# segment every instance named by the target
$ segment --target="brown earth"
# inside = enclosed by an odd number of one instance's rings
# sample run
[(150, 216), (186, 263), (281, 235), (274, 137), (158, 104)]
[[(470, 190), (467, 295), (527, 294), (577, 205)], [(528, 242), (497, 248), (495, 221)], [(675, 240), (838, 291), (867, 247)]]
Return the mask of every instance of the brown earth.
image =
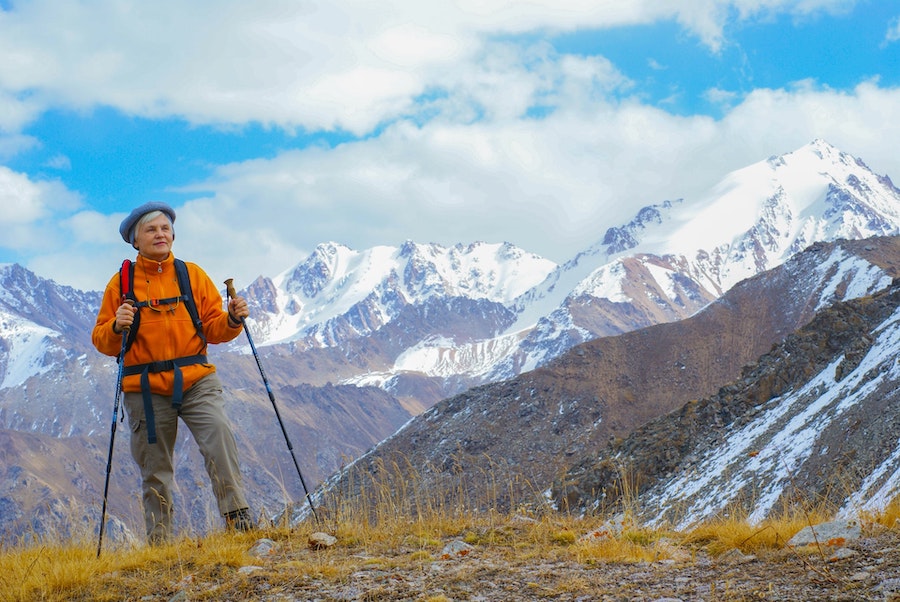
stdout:
[[(776, 601), (847, 601), (900, 600), (900, 533), (882, 528), (842, 547), (825, 547), (806, 550), (781, 549), (748, 556), (735, 549), (715, 557), (704, 549), (660, 542), (654, 545), (659, 559), (632, 563), (580, 558), (556, 544), (547, 544), (547, 553), (526, 557), (506, 543), (475, 543), (460, 553), (432, 553), (413, 543), (389, 555), (342, 542), (332, 548), (319, 551), (310, 550), (303, 541), (278, 541), (273, 552), (240, 569), (224, 567), (209, 575), (187, 574), (178, 585), (135, 598), (143, 601), (216, 600), (287, 602), (312, 601), (418, 601), (423, 602), (478, 601), (512, 602), (546, 600), (577, 601)], [(447, 542), (431, 542), (439, 548)]]

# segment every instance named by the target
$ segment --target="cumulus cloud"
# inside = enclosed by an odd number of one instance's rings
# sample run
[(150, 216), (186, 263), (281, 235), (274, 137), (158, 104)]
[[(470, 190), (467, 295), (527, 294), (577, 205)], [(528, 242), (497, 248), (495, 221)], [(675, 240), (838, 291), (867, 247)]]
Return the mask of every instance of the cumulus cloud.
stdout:
[(727, 107), (732, 106), (736, 101), (740, 100), (740, 96), (737, 92), (715, 88), (711, 88), (704, 93), (704, 97), (711, 103), (718, 106)]
[(0, 166), (0, 203), (5, 209), (0, 215), (0, 223), (7, 224), (33, 221), (48, 214), (42, 198), (40, 187), (25, 175), (16, 173), (7, 168)]
[(49, 104), (83, 108), (102, 105), (144, 117), (181, 117), (198, 124), (237, 124), (256, 122), (291, 129), (341, 129), (361, 135), (409, 110), (415, 98), (434, 88), (442, 88), (447, 74), (481, 54), (495, 36), (540, 31), (569, 31), (674, 20), (714, 50), (719, 48), (728, 16), (735, 9), (744, 19), (775, 10), (802, 13), (831, 10), (850, 3), (837, 0), (687, 0), (592, 2), (584, 0), (467, 0), (460, 2), (427, 2), (400, 0), (370, 5), (347, 0), (310, 4), (286, 0), (217, 0), (136, 2), (108, 0), (86, 3), (61, 3), (51, 0), (32, 0), (4, 13), (0, 25), (0, 128), (12, 129)]
[[(57, 211), (70, 211), (76, 209), (80, 202), (78, 195), (66, 190), (62, 184), (56, 181), (34, 181), (24, 174), (19, 173), (0, 165), (0, 204), (4, 209), (0, 213), (0, 224), (28, 223), (52, 216)], [(0, 236), (0, 245), (3, 240)]]
[(68, 213), (77, 209), (81, 202), (80, 196), (66, 189), (64, 185), (56, 181), (34, 181), (24, 174), (15, 172), (4, 166), (0, 166), (0, 205), (4, 209), (0, 213), (0, 225), (3, 229), (3, 234), (0, 238), (0, 248), (13, 253), (42, 252), (64, 245), (66, 241), (59, 228), (56, 219), (58, 215)]

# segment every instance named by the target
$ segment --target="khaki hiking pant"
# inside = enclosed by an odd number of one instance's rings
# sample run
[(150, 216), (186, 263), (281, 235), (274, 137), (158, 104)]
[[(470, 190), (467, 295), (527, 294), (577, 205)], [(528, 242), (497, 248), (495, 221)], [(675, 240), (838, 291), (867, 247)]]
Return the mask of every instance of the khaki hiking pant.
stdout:
[(130, 439), (131, 454), (142, 472), (142, 500), (148, 541), (152, 544), (162, 543), (172, 536), (174, 470), (173, 455), (177, 433), (177, 423), (179, 416), (190, 430), (204, 459), (220, 515), (248, 507), (243, 491), (236, 444), (230, 423), (225, 415), (221, 381), (215, 372), (200, 380), (185, 392), (180, 410), (172, 408), (172, 397), (152, 394), (152, 402), (156, 427), (157, 443), (148, 443), (143, 399), (141, 392), (125, 393), (123, 399), (131, 432)]

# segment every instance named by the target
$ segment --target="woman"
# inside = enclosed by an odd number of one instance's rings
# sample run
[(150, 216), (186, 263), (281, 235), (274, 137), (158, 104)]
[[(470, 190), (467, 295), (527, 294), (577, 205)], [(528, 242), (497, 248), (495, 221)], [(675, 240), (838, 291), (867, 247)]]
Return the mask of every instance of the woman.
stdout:
[(222, 306), (222, 296), (199, 265), (175, 259), (173, 252), (175, 211), (165, 203), (149, 202), (133, 210), (120, 226), (120, 235), (138, 251), (131, 275), (116, 273), (107, 285), (92, 336), (93, 344), (102, 354), (119, 356), (125, 335), (128, 343), (124, 358), (122, 389), (129, 423), (131, 454), (141, 470), (143, 507), (148, 541), (152, 544), (166, 542), (172, 535), (174, 469), (173, 458), (179, 416), (191, 431), (203, 457), (217, 503), (228, 527), (246, 531), (254, 527), (243, 490), (235, 439), (224, 409), (222, 386), (214, 366), (206, 360), (206, 345), (231, 341), (241, 333), (243, 319), (250, 314), (245, 299), (236, 296), (229, 301), (227, 311)]

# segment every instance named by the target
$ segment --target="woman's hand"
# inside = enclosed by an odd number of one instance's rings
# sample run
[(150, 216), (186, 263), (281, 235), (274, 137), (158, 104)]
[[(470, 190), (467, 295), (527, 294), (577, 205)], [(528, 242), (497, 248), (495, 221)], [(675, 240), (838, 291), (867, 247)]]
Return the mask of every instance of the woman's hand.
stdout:
[(130, 328), (134, 321), (134, 317), (136, 310), (133, 306), (131, 300), (127, 300), (122, 303), (116, 311), (116, 317), (113, 326), (113, 331), (118, 334)]
[(241, 297), (232, 297), (228, 303), (228, 311), (230, 319), (236, 324), (240, 324), (243, 320), (245, 318), (249, 316), (249, 307), (245, 299)]

